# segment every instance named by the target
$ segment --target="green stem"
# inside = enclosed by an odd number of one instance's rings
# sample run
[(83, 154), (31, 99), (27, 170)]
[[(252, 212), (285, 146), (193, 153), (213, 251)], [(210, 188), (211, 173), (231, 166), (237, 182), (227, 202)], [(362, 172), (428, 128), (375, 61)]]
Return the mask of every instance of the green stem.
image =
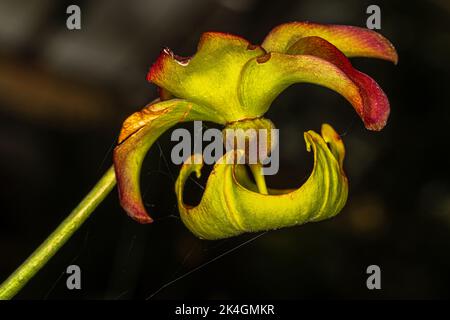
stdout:
[(249, 166), (253, 175), (257, 186), (260, 193), (263, 194), (267, 195), (268, 193), (267, 187), (265, 182), (265, 178), (263, 174), (262, 173), (262, 165), (260, 164), (250, 164)]
[(111, 167), (88, 194), (70, 214), (57, 228), (33, 253), (13, 274), (0, 285), (0, 300), (5, 300), (10, 299), (16, 295), (22, 288), (49, 260), (64, 244), (83, 223), (90, 215), (94, 210), (104, 199), (114, 187), (116, 183), (115, 175), (113, 167)]

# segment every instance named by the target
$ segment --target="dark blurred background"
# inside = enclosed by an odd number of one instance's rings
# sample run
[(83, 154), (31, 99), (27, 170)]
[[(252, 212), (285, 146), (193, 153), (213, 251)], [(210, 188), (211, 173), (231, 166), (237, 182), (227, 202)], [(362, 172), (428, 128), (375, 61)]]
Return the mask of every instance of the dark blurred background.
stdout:
[[(197, 240), (178, 219), (173, 183), (180, 168), (163, 161), (171, 155), (170, 133), (164, 135), (152, 149), (143, 166), (142, 186), (147, 206), (157, 220), (153, 225), (138, 225), (124, 214), (114, 190), (79, 231), (17, 297), (21, 299), (145, 299), (169, 282), (197, 267), (205, 265), (153, 295), (153, 299), (180, 298), (450, 298), (450, 193), (449, 166), (450, 2), (446, 0), (407, 1), (301, 1), (216, 0), (112, 1), (0, 0), (0, 280), (5, 279), (58, 225), (111, 164), (111, 152), (123, 119), (156, 97), (156, 88), (146, 82), (147, 70), (165, 45), (180, 55), (192, 55), (203, 31), (223, 31), (242, 35), (254, 43), (260, 43), (267, 32), (278, 24), (294, 20), (366, 26), (368, 4), (377, 4), (381, 7), (382, 28), (380, 32), (395, 44), (400, 57), (398, 66), (374, 59), (352, 59), (355, 66), (375, 79), (388, 95), (391, 103), (391, 116), (386, 129), (378, 133), (366, 131), (350, 105), (340, 96), (330, 90), (312, 85), (294, 85), (280, 95), (267, 115), (280, 128), (281, 166), (279, 174), (269, 179), (270, 186), (297, 187), (304, 181), (312, 167), (312, 156), (306, 152), (302, 134), (309, 129), (319, 130), (322, 122), (331, 123), (343, 137), (347, 150), (345, 166), (350, 182), (349, 200), (340, 215), (328, 221), (269, 232), (229, 253), (225, 253), (255, 236), (249, 235), (213, 242)], [(67, 291), (65, 270), (70, 263), (80, 265), (82, 272), (82, 290)], [(380, 265), (382, 274), (382, 289), (370, 291), (366, 288), (366, 267), (372, 264)], [(82, 29), (70, 31), (66, 27), (66, 7), (78, 3), (82, 13)], [(201, 188), (190, 182), (186, 197), (194, 203), (199, 199)], [(219, 261), (207, 262), (223, 253)]]

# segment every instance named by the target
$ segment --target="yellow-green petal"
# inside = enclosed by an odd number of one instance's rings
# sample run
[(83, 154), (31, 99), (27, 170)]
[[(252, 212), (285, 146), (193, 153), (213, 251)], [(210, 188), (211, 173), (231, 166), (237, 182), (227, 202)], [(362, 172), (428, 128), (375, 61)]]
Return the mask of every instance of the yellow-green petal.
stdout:
[(303, 37), (316, 36), (323, 38), (334, 45), (348, 57), (369, 57), (382, 59), (397, 63), (398, 59), (398, 55), (392, 43), (380, 34), (372, 30), (353, 26), (342, 25), (322, 24), (307, 22), (292, 22), (279, 25), (272, 30), (266, 37), (262, 45), (265, 50), (269, 52), (278, 52), (285, 53), (296, 42)]
[(176, 183), (176, 191), (181, 219), (189, 229), (197, 236), (204, 239), (221, 239), (247, 232), (255, 232), (303, 224), (309, 222), (318, 221), (332, 217), (339, 213), (345, 204), (348, 193), (348, 182), (342, 167), (345, 152), (343, 142), (331, 126), (323, 124), (321, 135), (309, 130), (304, 135), (308, 151), (312, 150), (314, 154), (314, 167), (308, 180), (299, 188), (295, 190), (270, 190), (268, 195), (258, 193), (255, 185), (246, 175), (244, 166), (222, 163), (217, 163), (207, 182), (205, 191), (199, 205), (194, 207), (185, 204), (183, 200), (183, 190), (185, 182), (191, 173), (196, 172), (199, 177), (202, 164), (184, 164)]
[(312, 36), (302, 38), (293, 44), (288, 50), (287, 54), (302, 55), (312, 55), (332, 63), (348, 76), (358, 88), (362, 99), (362, 103), (354, 103), (353, 105), (356, 111), (363, 121), (367, 129), (372, 130), (379, 130), (383, 129), (387, 122), (390, 112), (389, 100), (379, 85), (370, 77), (354, 68), (349, 60), (342, 52), (329, 42), (319, 37)]
[(219, 113), (229, 122), (240, 120), (246, 118), (253, 118), (260, 115), (251, 114), (241, 107), (238, 98), (237, 89), (239, 82), (240, 73), (246, 62), (255, 57), (263, 55), (264, 51), (261, 47), (252, 45), (246, 40), (238, 36), (215, 32), (210, 32), (202, 34), (196, 54), (189, 58), (181, 58), (172, 53), (169, 49), (165, 49), (151, 68), (147, 77), (149, 81), (156, 84), (166, 92), (170, 92), (176, 97), (186, 99), (215, 110)]
[(241, 82), (239, 89), (242, 105), (247, 109), (255, 113), (260, 113), (264, 114), (269, 108), (274, 99), (284, 90), (291, 85), (295, 83), (311, 83), (323, 86), (333, 90), (339, 93), (347, 99), (357, 111), (363, 109), (363, 100), (358, 85), (341, 69), (333, 63), (322, 58), (311, 55), (302, 55), (275, 53), (268, 53), (265, 57), (253, 59), (248, 62), (242, 71)]
[(160, 135), (173, 126), (179, 123), (188, 121), (199, 120), (210, 121), (222, 124), (225, 121), (216, 114), (208, 109), (191, 102), (179, 99), (173, 99), (161, 102), (158, 100), (153, 102), (140, 111), (133, 114), (125, 120), (118, 141), (118, 145), (114, 148), (113, 158), (118, 187), (120, 202), (122, 206), (130, 217), (141, 223), (150, 223), (153, 221), (146, 211), (141, 197), (140, 184), (140, 175), (142, 163), (147, 152)]

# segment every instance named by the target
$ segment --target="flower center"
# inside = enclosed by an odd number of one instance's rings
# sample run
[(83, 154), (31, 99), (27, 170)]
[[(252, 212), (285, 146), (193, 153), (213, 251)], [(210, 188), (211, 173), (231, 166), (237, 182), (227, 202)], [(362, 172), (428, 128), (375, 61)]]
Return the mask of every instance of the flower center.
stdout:
[(271, 120), (260, 117), (261, 118), (245, 119), (230, 123), (224, 128), (222, 132), (224, 139), (226, 150), (242, 151), (245, 156), (245, 163), (250, 164), (263, 163), (267, 159), (278, 142), (278, 135), (277, 130)]

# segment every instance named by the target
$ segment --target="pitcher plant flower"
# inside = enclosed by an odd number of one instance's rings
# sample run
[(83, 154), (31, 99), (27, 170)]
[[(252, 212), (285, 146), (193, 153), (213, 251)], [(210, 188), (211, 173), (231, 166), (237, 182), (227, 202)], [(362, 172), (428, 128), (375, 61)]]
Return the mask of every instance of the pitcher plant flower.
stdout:
[[(129, 216), (141, 223), (149, 223), (153, 221), (146, 211), (141, 196), (139, 181), (141, 167), (144, 157), (161, 134), (178, 123), (197, 120), (210, 121), (234, 129), (239, 128), (270, 129), (274, 127), (273, 123), (264, 117), (274, 99), (286, 88), (295, 83), (311, 83), (320, 85), (336, 91), (348, 100), (369, 130), (380, 130), (385, 126), (390, 110), (388, 99), (377, 83), (367, 75), (353, 68), (347, 57), (374, 57), (397, 63), (397, 55), (393, 46), (386, 38), (371, 30), (351, 26), (325, 25), (303, 22), (294, 22), (281, 25), (273, 29), (260, 45), (255, 45), (238, 36), (224, 33), (208, 32), (202, 35), (196, 53), (191, 57), (179, 57), (169, 49), (164, 49), (148, 73), (148, 81), (159, 86), (160, 98), (129, 117), (124, 123), (114, 154), (114, 163), (121, 204)], [(220, 239), (244, 233), (273, 229), (326, 219), (338, 214), (347, 201), (348, 183), (343, 168), (345, 149), (341, 138), (330, 125), (324, 123), (320, 134), (313, 131), (305, 132), (304, 137), (308, 151), (312, 150), (314, 154), (314, 167), (308, 180), (296, 190), (277, 190), (267, 189), (261, 170), (262, 162), (252, 166), (255, 183), (248, 175), (244, 164), (216, 163), (206, 185), (204, 193), (199, 205), (193, 208), (183, 202), (183, 190), (186, 179), (193, 171), (200, 178), (202, 165), (200, 155), (194, 155), (182, 167), (175, 187), (181, 219), (193, 234), (204, 239)], [(246, 150), (233, 150), (242, 153)]]
[[(152, 223), (152, 219), (148, 214), (142, 201), (139, 183), (142, 163), (146, 154), (161, 134), (179, 123), (198, 120), (209, 121), (221, 125), (226, 129), (274, 129), (274, 124), (264, 117), (274, 99), (289, 86), (295, 83), (311, 83), (326, 87), (339, 93), (349, 102), (369, 130), (381, 130), (386, 124), (390, 109), (387, 97), (375, 81), (352, 66), (348, 57), (366, 57), (377, 58), (397, 63), (397, 54), (392, 44), (377, 32), (359, 27), (339, 25), (325, 25), (306, 22), (293, 22), (280, 25), (272, 30), (260, 45), (255, 45), (241, 37), (225, 33), (207, 32), (202, 35), (196, 53), (191, 57), (180, 57), (165, 48), (148, 72), (148, 80), (159, 87), (160, 97), (125, 120), (113, 154), (113, 165), (80, 203), (42, 244), (0, 287), (0, 299), (11, 299), (37, 273), (83, 223), (110, 192), (117, 182), (120, 202), (128, 215), (139, 223)], [(264, 157), (258, 158), (257, 163), (216, 162), (209, 177), (200, 203), (195, 208), (183, 202), (183, 191), (186, 180), (194, 172), (200, 176), (203, 163), (201, 155), (195, 154), (185, 160), (175, 185), (179, 211), (182, 221), (193, 234), (203, 239), (220, 239), (244, 233), (281, 228), (331, 218), (340, 212), (347, 200), (348, 182), (343, 167), (345, 148), (340, 136), (329, 124), (323, 124), (319, 134), (311, 130), (304, 133), (306, 148), (314, 153), (314, 166), (308, 180), (296, 190), (280, 190), (267, 188), (263, 173)], [(220, 160), (231, 155), (238, 159), (247, 153), (246, 147), (229, 150)], [(268, 135), (266, 141), (257, 141), (270, 153), (273, 149), (273, 137)], [(249, 178), (247, 165), (254, 179)]]

